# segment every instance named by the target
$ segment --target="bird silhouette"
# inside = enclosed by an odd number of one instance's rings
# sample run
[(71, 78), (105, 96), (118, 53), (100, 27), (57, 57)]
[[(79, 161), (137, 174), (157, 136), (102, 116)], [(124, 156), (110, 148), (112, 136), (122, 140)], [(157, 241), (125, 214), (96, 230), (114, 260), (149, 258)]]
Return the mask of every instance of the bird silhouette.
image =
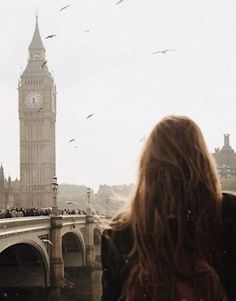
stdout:
[(70, 143), (75, 141), (76, 139), (77, 138), (73, 138), (68, 141)]
[(120, 0), (115, 4), (117, 5), (124, 1), (125, 0)]
[(44, 67), (47, 63), (47, 61), (45, 61), (41, 66), (42, 70)]
[(38, 111), (38, 112), (42, 112), (43, 111), (43, 107), (40, 107)]
[(69, 5), (67, 5), (63, 7), (59, 10), (62, 11), (68, 8), (69, 7), (71, 6)]
[(90, 31), (91, 30), (86, 30), (83, 32), (89, 33)]
[(94, 114), (94, 113), (90, 114), (85, 118), (87, 119), (91, 118)]
[(48, 239), (40, 239), (45, 243), (49, 243), (52, 247), (53, 245), (53, 243)]
[(147, 136), (144, 136), (140, 138), (139, 141), (140, 142), (141, 142), (145, 141), (146, 137)]
[(156, 51), (151, 54), (166, 54), (167, 52), (176, 51), (175, 49), (166, 49), (164, 50)]
[(53, 35), (49, 35), (44, 38), (47, 39), (52, 38), (56, 36), (55, 34), (51, 34)]

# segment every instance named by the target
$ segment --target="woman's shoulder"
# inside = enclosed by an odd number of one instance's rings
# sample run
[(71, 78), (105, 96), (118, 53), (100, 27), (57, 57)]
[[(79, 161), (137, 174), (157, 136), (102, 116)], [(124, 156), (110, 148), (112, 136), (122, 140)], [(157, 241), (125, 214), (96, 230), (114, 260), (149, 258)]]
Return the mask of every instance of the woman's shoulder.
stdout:
[(229, 213), (232, 213), (232, 209), (234, 213), (235, 209), (236, 211), (236, 193), (234, 192), (224, 191), (222, 194), (222, 202), (223, 210)]
[(103, 230), (101, 241), (101, 260), (103, 272), (102, 282), (103, 288), (102, 300), (115, 300), (119, 300), (122, 293), (122, 290), (129, 275), (132, 262), (129, 256), (132, 249), (132, 240), (131, 227), (126, 223), (122, 223), (122, 220), (117, 220), (117, 221), (113, 219), (108, 227)]
[(236, 193), (234, 192), (223, 192), (222, 195), (222, 210), (223, 220), (226, 227), (228, 226), (232, 227), (232, 226), (236, 227)]
[(118, 227), (113, 226), (107, 228), (103, 230), (102, 237), (102, 244), (105, 245), (109, 246), (109, 248), (116, 250), (118, 253), (123, 254), (127, 254), (131, 251), (133, 242), (133, 237), (131, 229), (131, 226), (128, 224), (123, 224), (125, 225), (121, 225)]
[(223, 197), (223, 201), (225, 199), (236, 200), (236, 192), (232, 191), (223, 191), (222, 193)]
[(107, 227), (103, 230), (102, 235), (104, 237), (107, 239), (110, 239), (114, 241), (118, 241), (122, 240), (123, 241), (127, 239), (128, 240), (132, 239), (132, 235), (131, 226), (127, 224), (125, 224), (123, 225), (118, 227), (110, 226)]

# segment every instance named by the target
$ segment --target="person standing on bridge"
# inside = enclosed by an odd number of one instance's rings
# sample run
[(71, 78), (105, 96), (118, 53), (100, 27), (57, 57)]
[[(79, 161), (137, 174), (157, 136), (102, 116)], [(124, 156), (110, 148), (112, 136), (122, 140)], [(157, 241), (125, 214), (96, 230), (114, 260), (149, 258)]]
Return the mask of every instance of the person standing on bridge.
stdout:
[(139, 176), (136, 191), (130, 203), (129, 209), (113, 218), (108, 228), (104, 230), (101, 242), (101, 258), (103, 271), (102, 282), (102, 301), (222, 301), (231, 301), (236, 300), (236, 196), (228, 193), (222, 193), (216, 168), (212, 157), (207, 148), (201, 131), (194, 121), (184, 116), (167, 116), (155, 126), (147, 141), (140, 161)]

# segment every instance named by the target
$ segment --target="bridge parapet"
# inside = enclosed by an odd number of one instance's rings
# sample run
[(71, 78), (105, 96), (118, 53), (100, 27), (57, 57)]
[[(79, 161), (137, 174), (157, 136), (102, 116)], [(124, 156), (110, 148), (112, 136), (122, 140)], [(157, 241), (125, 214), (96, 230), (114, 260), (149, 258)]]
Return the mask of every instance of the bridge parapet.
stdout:
[(0, 239), (7, 236), (11, 236), (29, 233), (37, 231), (42, 231), (49, 230), (51, 227), (51, 218), (47, 216), (48, 217), (30, 217), (20, 218), (0, 219)]
[(85, 225), (86, 221), (86, 216), (84, 215), (62, 215), (62, 227), (69, 227), (67, 226), (74, 228), (75, 226), (79, 226), (81, 227)]

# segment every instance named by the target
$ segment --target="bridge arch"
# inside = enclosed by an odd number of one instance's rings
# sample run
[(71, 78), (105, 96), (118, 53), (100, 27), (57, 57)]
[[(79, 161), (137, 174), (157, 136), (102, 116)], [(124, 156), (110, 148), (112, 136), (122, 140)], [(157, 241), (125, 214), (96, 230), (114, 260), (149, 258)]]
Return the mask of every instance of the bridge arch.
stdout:
[(62, 233), (62, 252), (64, 264), (64, 268), (84, 266), (86, 265), (86, 252), (85, 243), (83, 235), (81, 231), (77, 229), (70, 229), (68, 230), (64, 230)]
[(50, 270), (49, 257), (46, 249), (42, 241), (39, 238), (35, 240), (25, 239), (19, 239), (15, 240), (4, 246), (0, 246), (0, 278), (4, 279), (5, 283), (1, 283), (2, 286), (17, 287), (49, 287), (50, 283)]

